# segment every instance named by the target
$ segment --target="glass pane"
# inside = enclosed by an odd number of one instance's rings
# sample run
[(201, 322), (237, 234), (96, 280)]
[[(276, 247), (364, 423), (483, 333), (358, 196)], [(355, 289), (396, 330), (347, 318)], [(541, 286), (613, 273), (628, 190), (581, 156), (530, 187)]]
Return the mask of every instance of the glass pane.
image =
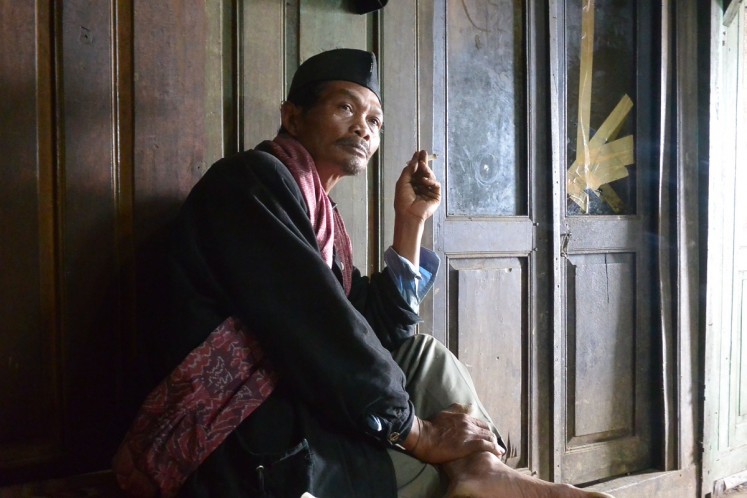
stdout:
[(565, 25), (566, 33), (568, 149), (567, 194), (567, 214), (635, 214), (636, 195), (635, 140), (636, 57), (635, 2), (631, 0), (571, 0), (566, 3)]
[(491, 216), (526, 214), (526, 187), (523, 146), (525, 129), (523, 23), (522, 2), (515, 0), (449, 0), (447, 16), (447, 148), (447, 214), (452, 215)]

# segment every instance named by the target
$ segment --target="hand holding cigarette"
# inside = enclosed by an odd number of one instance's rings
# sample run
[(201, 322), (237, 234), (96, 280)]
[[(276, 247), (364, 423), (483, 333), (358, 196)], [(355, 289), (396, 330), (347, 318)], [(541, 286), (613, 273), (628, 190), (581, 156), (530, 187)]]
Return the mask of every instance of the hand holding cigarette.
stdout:
[(424, 149), (415, 153), (403, 170), (397, 184), (395, 196), (395, 211), (399, 214), (409, 215), (423, 221), (430, 217), (440, 204), (441, 196), (441, 186), (430, 166), (431, 162), (437, 158), (436, 154), (429, 154)]

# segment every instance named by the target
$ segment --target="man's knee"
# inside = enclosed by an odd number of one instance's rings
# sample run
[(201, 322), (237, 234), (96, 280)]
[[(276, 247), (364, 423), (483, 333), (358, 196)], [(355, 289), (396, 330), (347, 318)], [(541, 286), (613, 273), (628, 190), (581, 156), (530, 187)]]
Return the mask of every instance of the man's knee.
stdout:
[(419, 358), (434, 355), (437, 357), (451, 355), (451, 353), (440, 341), (430, 334), (420, 333), (421, 334), (416, 334), (404, 342), (397, 351), (409, 356), (414, 354)]

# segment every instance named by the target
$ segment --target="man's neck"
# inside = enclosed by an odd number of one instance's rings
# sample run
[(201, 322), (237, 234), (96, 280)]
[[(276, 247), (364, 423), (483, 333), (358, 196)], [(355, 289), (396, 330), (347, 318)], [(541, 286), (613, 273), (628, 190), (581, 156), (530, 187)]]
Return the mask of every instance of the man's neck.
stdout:
[(317, 164), (317, 171), (323, 188), (328, 195), (334, 187), (344, 176), (329, 170), (332, 168), (325, 168), (323, 164), (321, 166)]

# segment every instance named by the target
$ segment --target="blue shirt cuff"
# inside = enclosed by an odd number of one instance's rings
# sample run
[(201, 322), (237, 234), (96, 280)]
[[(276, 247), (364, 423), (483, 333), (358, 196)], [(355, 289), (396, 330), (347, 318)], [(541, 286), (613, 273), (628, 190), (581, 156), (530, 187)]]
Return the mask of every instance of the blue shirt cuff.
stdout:
[(440, 258), (431, 250), (421, 247), (420, 252), (420, 267), (416, 268), (410, 261), (401, 257), (391, 246), (385, 251), (384, 260), (396, 287), (413, 312), (418, 313), (420, 303), (430, 290), (433, 284), (440, 265)]

